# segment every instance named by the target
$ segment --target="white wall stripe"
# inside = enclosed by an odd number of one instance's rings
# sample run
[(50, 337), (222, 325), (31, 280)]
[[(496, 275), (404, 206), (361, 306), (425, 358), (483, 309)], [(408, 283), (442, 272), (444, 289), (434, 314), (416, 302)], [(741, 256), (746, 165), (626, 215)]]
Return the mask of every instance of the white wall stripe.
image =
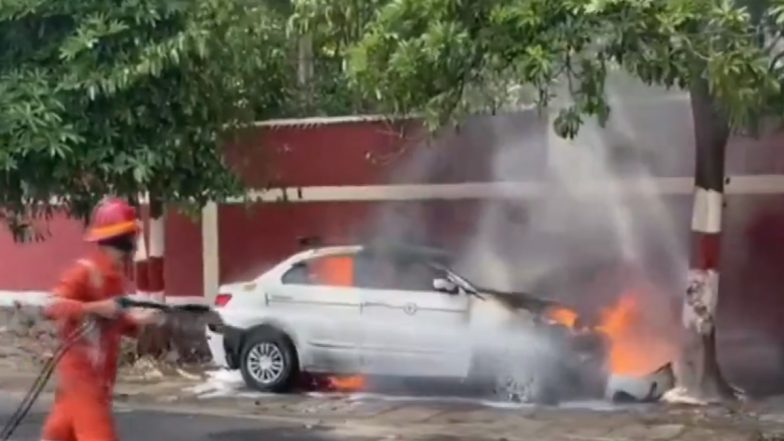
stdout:
[(166, 303), (166, 297), (165, 292), (161, 291), (156, 291), (152, 292), (146, 292), (136, 293), (136, 295), (131, 297), (137, 297), (141, 299), (161, 303)]
[[(51, 299), (51, 294), (45, 291), (25, 290), (18, 291), (0, 290), (0, 307), (10, 307), (16, 302), (25, 305), (46, 305)], [(205, 304), (207, 300), (200, 296), (167, 296), (163, 301), (169, 304)], [(152, 297), (146, 294), (130, 294), (128, 297), (148, 300)]]
[[(545, 184), (536, 182), (498, 182), (494, 183), (420, 184), (349, 186), (319, 186), (249, 191), (248, 198), (253, 201), (262, 202), (275, 202), (287, 200), (291, 202), (375, 201), (450, 199), (527, 199), (541, 196), (550, 189)], [(629, 179), (622, 179), (612, 182), (587, 181), (582, 185), (572, 185), (577, 191), (576, 196), (587, 197), (614, 194), (626, 194), (630, 195), (656, 193), (666, 195), (691, 195), (694, 189), (694, 178), (655, 178), (651, 180)], [(738, 195), (784, 194), (784, 175), (758, 175), (731, 177), (725, 189), (725, 194)], [(243, 203), (242, 198), (231, 198), (228, 203)]]
[[(525, 199), (538, 197), (549, 189), (545, 185), (537, 182), (472, 182), (452, 184), (397, 184), (393, 185), (321, 186), (291, 187), (284, 189), (254, 190), (248, 191), (248, 198), (261, 202), (275, 202), (283, 200), (284, 190), (290, 202), (414, 200), (445, 199), (473, 199), (478, 198), (501, 199)], [(616, 180), (614, 185), (587, 181), (578, 193), (581, 196), (600, 195), (609, 192), (632, 194), (645, 194), (653, 192), (666, 195), (691, 195), (694, 188), (694, 178), (676, 177), (654, 178), (646, 181), (625, 179)], [(723, 194), (729, 195), (749, 195), (784, 194), (784, 175), (743, 175), (729, 178)], [(244, 203), (243, 198), (228, 198), (226, 203), (233, 204)], [(51, 205), (58, 205), (63, 201), (52, 198)]]

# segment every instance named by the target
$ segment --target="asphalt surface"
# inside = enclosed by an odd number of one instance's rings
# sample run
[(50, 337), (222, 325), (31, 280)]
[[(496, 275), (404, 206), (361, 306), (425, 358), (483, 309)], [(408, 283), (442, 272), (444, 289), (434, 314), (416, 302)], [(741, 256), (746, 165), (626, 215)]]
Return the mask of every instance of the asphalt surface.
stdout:
[[(140, 410), (118, 409), (115, 414), (115, 421), (118, 428), (120, 441), (286, 441), (322, 441), (347, 440), (345, 433), (339, 436), (330, 433), (330, 429), (326, 428), (300, 426), (294, 427), (254, 420), (213, 416), (178, 414)], [(38, 441), (40, 429), (46, 413), (47, 403), (39, 403), (31, 412), (17, 430), (11, 440), (16, 441)], [(4, 425), (14, 411), (18, 403), (18, 397), (9, 397), (4, 391), (0, 391), (0, 422)], [(365, 441), (371, 438), (349, 438), (353, 441)]]

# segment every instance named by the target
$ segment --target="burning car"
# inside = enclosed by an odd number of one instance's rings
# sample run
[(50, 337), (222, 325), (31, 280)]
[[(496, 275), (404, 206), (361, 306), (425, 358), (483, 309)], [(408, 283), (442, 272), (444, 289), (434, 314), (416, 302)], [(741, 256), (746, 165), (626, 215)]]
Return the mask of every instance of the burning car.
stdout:
[[(407, 246), (356, 245), (319, 247), (295, 254), (253, 280), (223, 286), (215, 304), (222, 323), (210, 325), (206, 332), (215, 363), (230, 369), (240, 369), (247, 386), (265, 392), (285, 392), (293, 387), (300, 373), (453, 379), (462, 383), (479, 384), (519, 400), (550, 401), (557, 398), (564, 386), (584, 382), (585, 372), (593, 372), (607, 359), (605, 339), (568, 307), (523, 293), (513, 293), (477, 287), (451, 269), (449, 256), (438, 250)], [(620, 388), (634, 398), (641, 394), (634, 387), (646, 389), (637, 382), (631, 387), (624, 385)]]

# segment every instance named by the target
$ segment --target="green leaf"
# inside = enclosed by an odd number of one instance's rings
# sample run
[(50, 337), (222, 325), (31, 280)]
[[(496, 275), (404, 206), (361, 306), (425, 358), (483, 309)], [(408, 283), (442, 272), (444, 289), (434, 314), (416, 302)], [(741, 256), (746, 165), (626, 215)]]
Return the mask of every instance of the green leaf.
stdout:
[(772, 65), (774, 45), (760, 46), (760, 35), (783, 37), (784, 0), (763, 3), (755, 13), (733, 1), (705, 2), (690, 0), (659, 1), (653, 0), (527, 0), (468, 2), (440, 0), (395, 0), (382, 7), (362, 38), (350, 49), (350, 75), (360, 89), (380, 102), (381, 108), (414, 113), (425, 112), (428, 121), (450, 121), (461, 112), (494, 112), (499, 102), (514, 107), (520, 104), (509, 100), (510, 88), (538, 90), (535, 102), (542, 107), (551, 104), (557, 90), (563, 101), (576, 104), (555, 118), (555, 131), (564, 136), (574, 137), (584, 118), (595, 117), (602, 126), (612, 117), (604, 92), (608, 69), (619, 68), (649, 84), (687, 89), (698, 78), (707, 77), (718, 110), (729, 115), (734, 128), (742, 128), (756, 112), (780, 112), (782, 65)]
[(47, 203), (52, 195), (62, 195), (74, 215), (85, 215), (92, 203), (108, 192), (129, 196), (148, 189), (164, 200), (204, 200), (204, 194), (234, 194), (242, 190), (237, 179), (224, 166), (217, 140), (226, 123), (236, 125), (288, 111), (296, 67), (288, 63), (291, 53), (283, 28), (286, 17), (262, 5), (249, 8), (244, 0), (144, 1), (97, 2), (90, 0), (75, 0), (68, 2), (0, 2), (0, 79), (0, 146), (0, 172), (0, 215), (5, 219), (24, 219), (40, 215), (35, 202)]

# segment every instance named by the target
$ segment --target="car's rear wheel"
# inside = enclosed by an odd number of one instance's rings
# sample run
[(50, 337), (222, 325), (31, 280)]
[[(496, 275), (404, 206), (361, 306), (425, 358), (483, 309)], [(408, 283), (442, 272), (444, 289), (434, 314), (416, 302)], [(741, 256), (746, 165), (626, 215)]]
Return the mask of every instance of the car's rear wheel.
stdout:
[(273, 392), (277, 393), (289, 391), (296, 380), (298, 369), (296, 353), (294, 346), (286, 335), (274, 329), (264, 328), (252, 332), (245, 340), (242, 349), (240, 360), (240, 367), (244, 380), (249, 387), (262, 392)]

